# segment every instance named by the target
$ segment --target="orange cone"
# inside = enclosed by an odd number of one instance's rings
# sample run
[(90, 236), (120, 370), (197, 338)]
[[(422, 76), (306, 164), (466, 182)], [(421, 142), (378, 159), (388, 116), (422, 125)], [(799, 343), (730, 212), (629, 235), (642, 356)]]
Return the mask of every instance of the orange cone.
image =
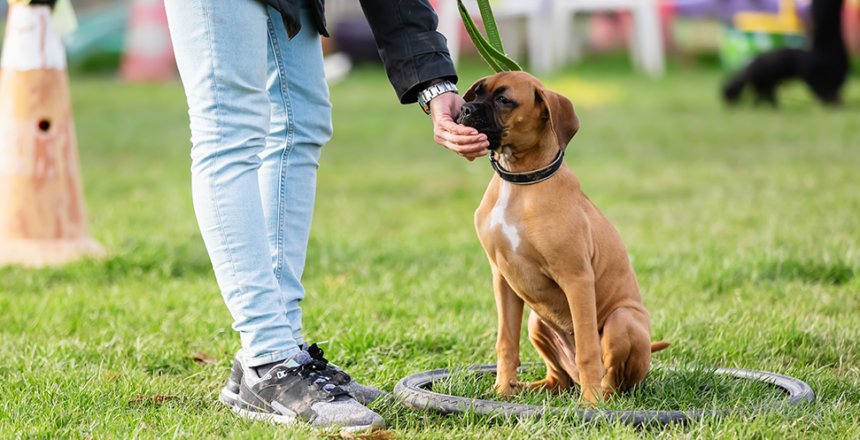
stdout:
[(120, 75), (124, 80), (132, 82), (171, 81), (176, 77), (175, 59), (169, 33), (165, 7), (162, 0), (134, 0), (131, 6), (125, 38), (123, 58), (120, 69)]
[(64, 49), (52, 21), (51, 10), (48, 6), (13, 3), (10, 7), (0, 67), (0, 264), (20, 263), (29, 266), (60, 264), (84, 255), (99, 255), (103, 253), (101, 246), (89, 237), (81, 180), (75, 133), (70, 102)]

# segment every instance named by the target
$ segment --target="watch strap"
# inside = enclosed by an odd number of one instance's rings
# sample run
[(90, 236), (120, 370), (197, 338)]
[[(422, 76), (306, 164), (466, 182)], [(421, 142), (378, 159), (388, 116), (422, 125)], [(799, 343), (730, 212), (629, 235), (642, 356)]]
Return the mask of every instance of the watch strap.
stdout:
[(455, 84), (450, 81), (443, 80), (426, 88), (418, 94), (418, 103), (426, 114), (430, 115), (430, 108), (429, 104), (432, 99), (444, 93), (451, 92), (459, 93)]

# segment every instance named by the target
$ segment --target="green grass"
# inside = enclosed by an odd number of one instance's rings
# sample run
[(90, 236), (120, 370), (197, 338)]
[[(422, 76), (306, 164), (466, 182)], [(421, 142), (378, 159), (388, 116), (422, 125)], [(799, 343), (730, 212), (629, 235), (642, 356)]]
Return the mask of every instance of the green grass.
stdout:
[[(737, 405), (771, 398), (772, 390), (707, 374), (712, 366), (751, 368), (790, 375), (808, 382), (817, 394), (815, 405), (754, 418), (742, 415), (685, 426), (633, 428), (559, 421), (503, 421), (475, 415), (444, 417), (416, 413), (400, 407), (374, 406), (402, 438), (761, 438), (860, 438), (860, 275), (860, 93), (853, 79), (843, 110), (821, 109), (799, 85), (785, 90), (781, 111), (746, 107), (726, 111), (716, 99), (719, 72), (675, 67), (665, 79), (653, 82), (607, 63), (593, 62), (572, 72), (581, 80), (620, 88), (622, 101), (596, 106), (576, 106), (583, 127), (568, 149), (567, 162), (580, 178), (584, 191), (616, 226), (628, 247), (652, 321), (653, 338), (673, 341), (671, 348), (655, 355), (655, 362), (699, 366), (704, 373), (693, 376), (654, 373), (639, 392), (620, 396), (610, 406), (644, 409)], [(224, 306), (195, 221), (190, 194), (188, 120), (181, 85), (127, 85), (95, 77), (73, 77), (72, 90), (91, 229), (111, 256), (51, 269), (0, 268), (0, 438), (316, 438), (318, 434), (300, 427), (279, 427), (238, 419), (215, 400), (240, 342)], [(434, 368), (493, 362), (496, 320), (489, 267), (473, 228), (472, 215), (493, 172), (485, 159), (470, 163), (432, 143), (430, 122), (416, 106), (399, 106), (382, 70), (365, 67), (332, 89), (336, 135), (324, 149), (306, 273), (305, 337), (311, 341), (330, 340), (326, 354), (362, 381), (390, 390), (405, 375)], [(465, 378), (460, 391), (485, 399), (488, 383)], [(137, 395), (179, 395), (164, 404), (129, 405)], [(462, 88), (488, 71), (472, 66), (462, 70)], [(523, 332), (522, 361), (540, 361)], [(194, 363), (198, 351), (215, 356), (216, 365)], [(516, 397), (533, 403), (551, 399), (546, 394)], [(574, 393), (550, 402), (571, 405)]]

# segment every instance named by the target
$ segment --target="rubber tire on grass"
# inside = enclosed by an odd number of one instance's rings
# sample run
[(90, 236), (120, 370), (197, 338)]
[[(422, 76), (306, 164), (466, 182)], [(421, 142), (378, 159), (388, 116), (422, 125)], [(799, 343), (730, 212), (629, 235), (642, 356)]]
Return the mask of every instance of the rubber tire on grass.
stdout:
[[(815, 394), (808, 384), (798, 379), (774, 373), (743, 369), (725, 368), (718, 368), (713, 371), (717, 374), (764, 382), (782, 389), (789, 395), (786, 400), (763, 405), (717, 410), (667, 411), (634, 411), (558, 408), (500, 402), (438, 394), (428, 390), (434, 382), (449, 378), (452, 374), (446, 369), (432, 370), (407, 376), (397, 383), (394, 390), (395, 395), (406, 407), (420, 411), (429, 411), (441, 414), (462, 414), (470, 411), (484, 415), (523, 418), (538, 418), (548, 416), (579, 419), (586, 422), (596, 420), (637, 425), (652, 423), (666, 424), (691, 422), (709, 418), (718, 418), (731, 414), (750, 414), (763, 413), (782, 408), (815, 402)], [(474, 371), (483, 374), (496, 372), (496, 364), (484, 364), (468, 367)], [(655, 365), (651, 368), (666, 368), (674, 371), (678, 368)]]

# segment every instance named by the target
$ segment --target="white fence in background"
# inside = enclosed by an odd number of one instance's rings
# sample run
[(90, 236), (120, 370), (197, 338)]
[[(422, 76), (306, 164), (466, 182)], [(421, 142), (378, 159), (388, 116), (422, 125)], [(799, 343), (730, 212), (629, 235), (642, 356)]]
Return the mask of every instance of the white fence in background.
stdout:
[[(657, 77), (662, 75), (666, 67), (656, 0), (496, 0), (492, 6), (506, 50), (513, 59), (520, 60), (520, 47), (527, 46), (530, 67), (538, 72), (546, 73), (555, 71), (568, 62), (578, 60), (581, 42), (577, 41), (572, 28), (574, 14), (583, 12), (626, 10), (633, 14), (634, 30), (629, 49), (634, 66), (652, 76)], [(456, 49), (460, 43), (460, 17), (456, 0), (444, 0), (438, 12), (440, 20), (439, 29), (447, 38), (452, 57), (456, 62), (458, 54)], [(473, 17), (480, 14), (475, 0), (463, 0)], [(527, 44), (521, 43), (524, 37)]]

